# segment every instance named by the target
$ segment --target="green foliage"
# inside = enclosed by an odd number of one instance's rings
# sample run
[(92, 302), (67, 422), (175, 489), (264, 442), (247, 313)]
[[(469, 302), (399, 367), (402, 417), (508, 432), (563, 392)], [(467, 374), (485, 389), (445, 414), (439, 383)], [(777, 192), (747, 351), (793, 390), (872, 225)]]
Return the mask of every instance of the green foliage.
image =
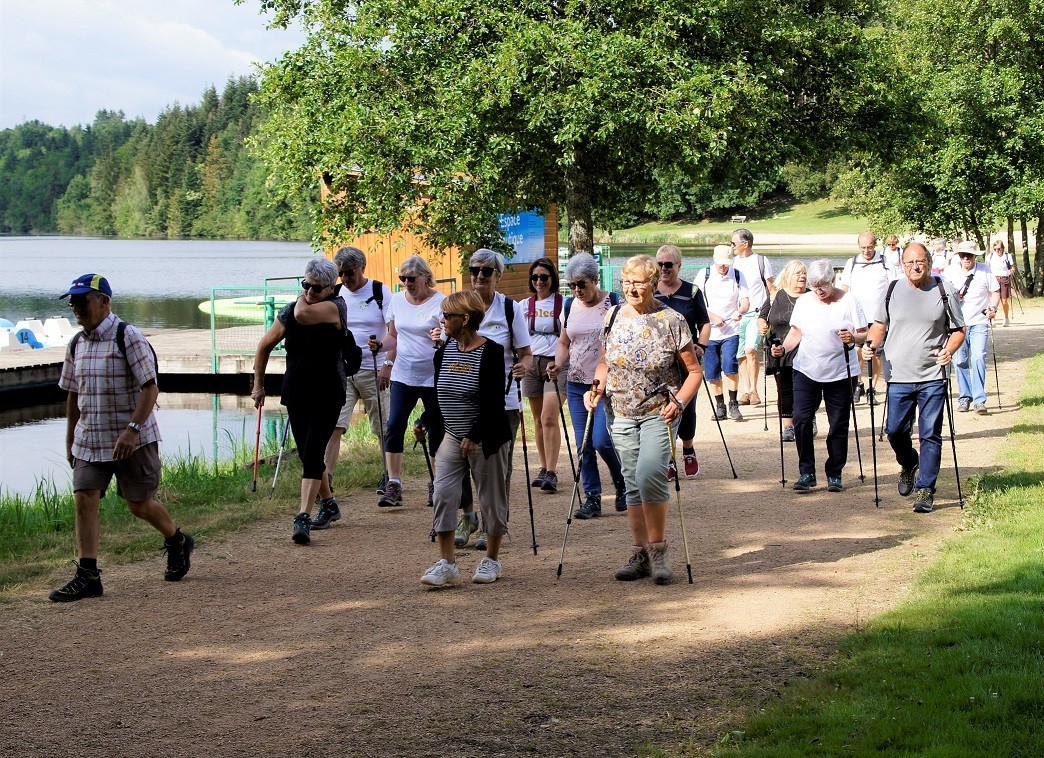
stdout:
[(171, 105), (151, 126), (141, 120), (127, 121), (121, 112), (99, 111), (92, 125), (70, 129), (54, 128), (35, 122), (0, 131), (0, 233), (55, 233), (132, 237), (214, 237), (306, 239), (312, 236), (309, 208), (319, 194), (315, 182), (287, 200), (276, 195), (269, 183), (269, 174), (259, 157), (244, 146), (264, 116), (253, 98), (258, 86), (252, 78), (230, 79), (219, 96), (213, 86), (204, 91), (199, 106)]
[(873, 80), (873, 51), (868, 49), (862, 26), (876, 11), (874, 0), (833, 0), (812, 4), (787, 0), (768, 6), (748, 0), (724, 0), (696, 5), (678, 0), (492, 4), (470, 0), (266, 0), (280, 24), (300, 14), (310, 34), (305, 46), (265, 69), (260, 100), (271, 113), (257, 143), (271, 164), (280, 168), (281, 190), (290, 196), (315, 182), (317, 171), (325, 171), (333, 194), (318, 218), (319, 232), (338, 239), (368, 230), (392, 231), (407, 217), (433, 247), (498, 243), (497, 213), (559, 202), (570, 220), (570, 247), (588, 249), (594, 220), (612, 226), (648, 207), (658, 213), (682, 210), (708, 186), (745, 188), (773, 176), (784, 161), (851, 141), (853, 120), (878, 105), (865, 81)]

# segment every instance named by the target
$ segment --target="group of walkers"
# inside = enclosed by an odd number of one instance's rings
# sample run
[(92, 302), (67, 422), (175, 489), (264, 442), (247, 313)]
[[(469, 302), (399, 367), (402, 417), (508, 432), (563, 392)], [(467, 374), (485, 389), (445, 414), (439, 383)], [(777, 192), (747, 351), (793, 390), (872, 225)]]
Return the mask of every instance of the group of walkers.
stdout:
[[(281, 394), (302, 467), (299, 507), (290, 537), (301, 545), (342, 516), (332, 489), (341, 440), (360, 400), (384, 452), (378, 507), (403, 506), (402, 462), (409, 419), (420, 402), (424, 410), (413, 431), (434, 459), (427, 496), (439, 559), (420, 578), (434, 588), (460, 581), (456, 550), (471, 543), (483, 554), (471, 580), (492, 583), (502, 575), (500, 548), (509, 528), (511, 476), (524, 396), (531, 407), (539, 468), (527, 483), (528, 491), (557, 492), (567, 405), (577, 454), (575, 494), (585, 498), (574, 514), (582, 520), (601, 516), (603, 490), (598, 457), (610, 473), (615, 509), (628, 514), (632, 551), (615, 578), (672, 582), (666, 535), (670, 481), (700, 473), (695, 447), (697, 395), (705, 379), (715, 422), (744, 420), (740, 407), (763, 404), (758, 385), (762, 367), (777, 387), (780, 444), (794, 442), (800, 467), (794, 490), (806, 493), (817, 486), (815, 413), (825, 404), (827, 422), (825, 475), (828, 492), (842, 492), (850, 428), (858, 401), (880, 404), (881, 378), (886, 382), (884, 427), (900, 467), (898, 494), (914, 496), (916, 513), (931, 512), (941, 458), (943, 413), (949, 398), (949, 364), (958, 367), (958, 411), (985, 413), (986, 339), (1005, 292), (993, 266), (978, 262), (974, 243), (961, 243), (940, 274), (932, 274), (935, 259), (924, 245), (888, 238), (879, 252), (874, 234), (859, 235), (859, 250), (838, 275), (829, 261), (788, 261), (776, 278), (769, 260), (753, 251), (753, 234), (740, 228), (691, 282), (681, 279), (682, 251), (672, 244), (628, 260), (622, 268), (620, 294), (601, 289), (598, 262), (587, 253), (572, 255), (563, 272), (571, 297), (562, 297), (557, 264), (543, 257), (528, 265), (530, 297), (516, 303), (497, 290), (506, 262), (495, 250), (479, 249), (468, 259), (470, 289), (445, 296), (435, 288), (433, 272), (423, 257), (412, 256), (399, 264), (400, 291), (366, 277), (366, 254), (352, 246), (307, 262), (300, 296), (281, 310), (256, 351), (252, 397), (259, 410), (265, 401), (265, 368), (276, 345), (285, 344), (286, 362)], [(83, 333), (70, 343), (60, 385), (69, 391), (68, 453), (75, 472), (79, 561), (73, 581), (50, 595), (57, 602), (102, 594), (97, 558), (97, 502), (113, 475), (132, 511), (163, 533), (168, 554), (167, 580), (176, 581), (187, 573), (194, 544), (153, 497), (158, 485), (155, 360), (144, 336), (109, 312), (110, 287), (104, 278), (91, 274), (76, 280), (67, 294)], [(920, 449), (911, 440), (916, 417)]]

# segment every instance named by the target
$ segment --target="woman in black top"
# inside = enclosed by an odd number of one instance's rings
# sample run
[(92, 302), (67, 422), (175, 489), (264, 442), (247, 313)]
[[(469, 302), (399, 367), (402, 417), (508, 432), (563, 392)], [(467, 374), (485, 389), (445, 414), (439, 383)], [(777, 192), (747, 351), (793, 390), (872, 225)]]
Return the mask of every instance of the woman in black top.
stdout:
[[(764, 336), (771, 334), (772, 339), (784, 340), (790, 330), (790, 321), (797, 298), (805, 293), (807, 285), (807, 268), (801, 260), (792, 260), (785, 265), (776, 281), (777, 289), (775, 297), (763, 305), (758, 318), (759, 331)], [(775, 358), (769, 354), (766, 359), (766, 375), (773, 375), (776, 382), (780, 413), (783, 421), (783, 441), (790, 442), (796, 441), (793, 426), (793, 368), (794, 352), (787, 353), (781, 358)]]
[(435, 529), (441, 558), (420, 578), (423, 584), (440, 587), (460, 580), (455, 556), (454, 537), (464, 478), (470, 467), (487, 537), (486, 555), (481, 560), (473, 577), (475, 583), (492, 583), (500, 577), (499, 547), (507, 531), (508, 509), (508, 489), (505, 474), (508, 463), (508, 443), (512, 436), (504, 401), (506, 376), (504, 346), (477, 333), (486, 313), (486, 306), (475, 291), (459, 291), (442, 300), (445, 344), (437, 350), (434, 358), (437, 407), (430, 425), (431, 444), (437, 448), (433, 499)]
[(304, 291), (298, 299), (281, 309), (276, 321), (262, 338), (255, 356), (252, 398), (259, 409), (265, 401), (264, 376), (271, 352), (282, 340), (285, 344), (286, 362), (280, 402), (285, 405), (303, 470), (300, 497), (300, 510), (294, 520), (293, 541), (299, 544), (310, 543), (311, 509), (325, 479), (325, 449), (346, 398), (346, 380), (342, 351), (345, 340), (347, 314), (343, 299), (336, 297), (337, 267), (326, 258), (313, 258), (307, 264), (302, 284)]

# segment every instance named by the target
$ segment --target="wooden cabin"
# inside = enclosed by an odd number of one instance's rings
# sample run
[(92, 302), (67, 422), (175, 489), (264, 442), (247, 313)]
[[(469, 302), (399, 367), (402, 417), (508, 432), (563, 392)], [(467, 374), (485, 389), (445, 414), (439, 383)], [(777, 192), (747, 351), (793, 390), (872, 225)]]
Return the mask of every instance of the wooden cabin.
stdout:
[[(425, 245), (418, 236), (404, 229), (390, 234), (368, 233), (326, 249), (326, 255), (331, 259), (340, 245), (352, 245), (362, 250), (367, 256), (366, 276), (381, 281), (397, 292), (401, 285), (398, 279), (398, 264), (414, 254), (424, 257), (431, 267), (439, 290), (446, 294), (459, 290), (470, 288), (470, 277), (461, 271), (461, 258), (457, 247), (440, 253)], [(505, 235), (515, 248), (515, 255), (507, 259), (507, 270), (497, 287), (505, 296), (518, 300), (530, 295), (528, 276), (529, 263), (541, 257), (547, 257), (558, 266), (558, 227), (557, 206), (551, 205), (544, 216), (534, 213), (504, 215)], [(321, 185), (321, 200), (328, 198), (331, 188), (325, 178)]]

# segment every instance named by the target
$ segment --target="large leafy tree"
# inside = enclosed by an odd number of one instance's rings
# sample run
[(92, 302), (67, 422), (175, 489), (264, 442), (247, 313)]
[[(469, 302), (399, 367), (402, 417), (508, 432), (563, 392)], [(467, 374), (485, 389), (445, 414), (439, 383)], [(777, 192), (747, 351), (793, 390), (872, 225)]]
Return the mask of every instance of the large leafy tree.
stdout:
[(557, 202), (567, 210), (570, 250), (590, 250), (593, 226), (653, 205), (665, 186), (695, 186), (712, 181), (739, 183), (803, 154), (830, 149), (851, 136), (851, 123), (880, 123), (883, 104), (866, 84), (874, 57), (862, 30), (875, 11), (874, 0), (714, 0), (694, 4), (689, 0), (515, 0), (263, 0), (278, 25), (299, 15), (310, 34), (305, 45), (264, 70), (260, 99), (269, 112), (259, 144), (286, 181), (282, 189), (290, 195), (316, 183), (322, 171), (333, 190), (318, 219), (320, 232), (336, 239), (371, 230), (392, 231), (406, 219), (433, 247), (499, 243), (497, 213)]

